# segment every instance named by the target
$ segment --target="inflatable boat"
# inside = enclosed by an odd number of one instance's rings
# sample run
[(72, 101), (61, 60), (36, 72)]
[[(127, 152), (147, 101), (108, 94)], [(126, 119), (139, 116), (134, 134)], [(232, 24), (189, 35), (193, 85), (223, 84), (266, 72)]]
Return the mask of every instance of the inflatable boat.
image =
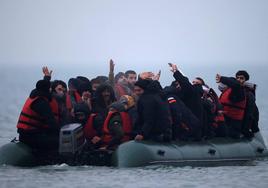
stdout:
[(149, 141), (130, 141), (119, 145), (115, 151), (105, 150), (96, 150), (88, 151), (84, 149), (81, 149), (75, 153), (61, 155), (59, 152), (47, 154), (43, 154), (39, 152), (39, 156), (36, 156), (34, 151), (24, 144), (17, 141), (13, 141), (5, 145), (0, 148), (0, 165), (29, 166), (45, 165), (65, 163), (72, 165), (102, 165), (120, 167), (137, 167), (151, 165), (160, 165), (193, 166), (210, 166), (233, 165), (239, 165), (243, 163), (268, 156), (268, 152), (261, 134), (257, 133), (254, 138), (250, 140), (246, 139), (216, 138), (198, 142), (188, 142), (176, 141), (168, 143), (160, 143)]

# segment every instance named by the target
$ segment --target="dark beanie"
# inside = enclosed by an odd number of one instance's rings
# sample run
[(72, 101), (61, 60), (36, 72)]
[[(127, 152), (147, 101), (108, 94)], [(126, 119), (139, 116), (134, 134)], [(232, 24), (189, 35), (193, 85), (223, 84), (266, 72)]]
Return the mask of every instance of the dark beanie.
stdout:
[(39, 80), (36, 84), (36, 88), (38, 91), (47, 92), (45, 93), (49, 92), (50, 87), (51, 85), (50, 86), (50, 81), (46, 80)]
[(201, 85), (206, 85), (204, 81), (201, 77), (196, 77), (195, 79), (199, 80), (200, 82), (201, 80)]
[(97, 76), (96, 78), (100, 83), (101, 84), (106, 82), (107, 80), (108, 82), (108, 77), (106, 76)]
[(151, 80), (143, 79), (139, 79), (135, 84), (137, 86), (143, 89), (144, 89), (153, 81)]
[(86, 77), (82, 76), (78, 76), (75, 78), (79, 80), (83, 83), (85, 83), (90, 84), (90, 80)]
[(249, 74), (244, 70), (240, 70), (236, 73), (236, 77), (240, 75), (244, 76), (246, 81), (249, 80)]
[(92, 93), (92, 89), (91, 84), (86, 83), (82, 83), (78, 88), (78, 92), (82, 97), (82, 93), (85, 91), (90, 91), (88, 92)]
[(65, 82), (61, 80), (53, 80), (55, 81), (51, 82), (51, 88), (54, 93), (55, 89), (58, 85), (62, 85), (63, 87), (63, 88), (67, 89), (67, 86)]
[(74, 113), (81, 112), (85, 114), (85, 115), (89, 115), (90, 114), (90, 110), (87, 104), (83, 102), (81, 102), (74, 105)]
[(68, 86), (70, 89), (70, 86), (76, 89), (78, 89), (81, 81), (79, 79), (75, 78), (70, 78), (68, 82)]

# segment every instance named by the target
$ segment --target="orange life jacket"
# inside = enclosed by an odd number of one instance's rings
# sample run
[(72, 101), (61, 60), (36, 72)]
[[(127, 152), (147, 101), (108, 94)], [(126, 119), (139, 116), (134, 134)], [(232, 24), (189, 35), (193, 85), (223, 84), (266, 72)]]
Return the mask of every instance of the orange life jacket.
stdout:
[(219, 102), (223, 105), (224, 115), (232, 119), (237, 120), (243, 120), (245, 112), (246, 104), (246, 97), (243, 101), (234, 103), (230, 101), (230, 95), (233, 89), (229, 88), (223, 92), (219, 100), (221, 101)]
[[(31, 104), (40, 97), (31, 98), (29, 97), (26, 101), (23, 107), (17, 124), (17, 128), (27, 130), (47, 129), (48, 129), (49, 126), (45, 123), (46, 121), (47, 120), (43, 117), (42, 117), (34, 111), (31, 108)], [(54, 98), (49, 104), (56, 120), (58, 123), (59, 117), (59, 112), (57, 103)]]
[(94, 127), (93, 126), (94, 119), (97, 115), (98, 114), (94, 114), (92, 113), (89, 117), (84, 127), (84, 132), (85, 138), (90, 140), (95, 136), (97, 136), (97, 133)]
[(132, 123), (131, 119), (128, 113), (126, 112), (109, 112), (105, 120), (103, 127), (103, 136), (102, 140), (104, 144), (108, 144), (112, 139), (112, 135), (110, 133), (108, 126), (111, 119), (114, 115), (120, 113), (120, 115), (122, 122), (122, 127), (124, 132), (124, 136), (122, 140), (120, 141), (125, 142), (131, 139)]
[[(73, 107), (73, 103), (71, 99), (71, 97), (69, 91), (66, 95), (66, 107), (70, 113), (70, 111), (71, 111)], [(77, 91), (74, 91), (74, 96), (76, 104), (77, 103), (82, 101), (81, 97)]]

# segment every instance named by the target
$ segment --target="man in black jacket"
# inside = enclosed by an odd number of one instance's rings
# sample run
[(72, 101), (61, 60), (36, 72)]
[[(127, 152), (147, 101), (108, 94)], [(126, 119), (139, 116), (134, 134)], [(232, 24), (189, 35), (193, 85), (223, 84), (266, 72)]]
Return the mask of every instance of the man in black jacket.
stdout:
[(164, 95), (168, 102), (172, 118), (172, 126), (173, 138), (174, 140), (178, 139), (183, 140), (200, 140), (200, 131), (201, 129), (199, 120), (196, 117), (191, 111), (181, 100), (177, 95), (179, 91), (179, 89), (175, 87), (173, 83), (171, 86), (168, 86), (164, 88)]
[(192, 84), (190, 83), (188, 78), (183, 75), (178, 69), (176, 65), (170, 63), (169, 65), (171, 68), (172, 73), (173, 71), (173, 76), (179, 84), (180, 86), (180, 98), (183, 102), (192, 112), (197, 118), (199, 120), (200, 126), (200, 134), (203, 127), (203, 123), (204, 111), (202, 102), (201, 98), (203, 93), (202, 85), (198, 84)]
[(170, 141), (172, 136), (171, 119), (170, 111), (169, 110), (168, 103), (162, 98), (160, 94), (161, 90), (160, 82), (153, 80), (146, 80), (140, 79), (134, 84), (144, 90), (144, 91), (139, 98), (137, 104), (137, 108), (138, 118), (135, 125), (136, 134), (135, 140), (147, 140), (149, 139), (157, 141)]
[(47, 80), (39, 80), (36, 84), (36, 88), (32, 91), (24, 106), (20, 115), (19, 120), (17, 125), (19, 136), (19, 140), (24, 143), (34, 148), (39, 149), (57, 149), (59, 141), (59, 131), (60, 127), (58, 122), (55, 117), (54, 113), (58, 110), (56, 105), (52, 106), (52, 99), (50, 91), (50, 82)]

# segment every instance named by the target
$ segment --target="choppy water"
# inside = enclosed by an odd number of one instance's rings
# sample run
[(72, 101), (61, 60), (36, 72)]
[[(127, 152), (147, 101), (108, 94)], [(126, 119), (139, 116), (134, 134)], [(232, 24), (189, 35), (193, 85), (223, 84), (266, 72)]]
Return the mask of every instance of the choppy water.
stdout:
[[(136, 168), (128, 168), (122, 169), (106, 167), (100, 167), (84, 166), (72, 167), (65, 165), (46, 166), (33, 168), (22, 168), (7, 166), (0, 166), (0, 187), (95, 187), (155, 187), (159, 188), (168, 187), (185, 187), (187, 188), (198, 187), (258, 187), (263, 188), (268, 186), (268, 159), (255, 161), (246, 165), (240, 166), (210, 167), (195, 168), (189, 167), (155, 166)], [(25, 99), (37, 80), (42, 77), (40, 69), (29, 69), (21, 67), (19, 68), (5, 68), (0, 75), (0, 129), (0, 146), (8, 142), (16, 136), (16, 126), (17, 118)], [(265, 85), (268, 80), (266, 73), (268, 69), (266, 67), (252, 69), (246, 68), (252, 76), (252, 80), (258, 84), (257, 98), (257, 102), (260, 112), (260, 127), (267, 144), (268, 132), (268, 118), (267, 114), (268, 110), (268, 102), (266, 94), (268, 90)], [(200, 74), (200, 69), (191, 71), (190, 69), (186, 70), (192, 74), (188, 77), (199, 75), (205, 78), (210, 85), (214, 85), (215, 68), (201, 70), (204, 74)], [(68, 77), (75, 76), (73, 72), (69, 70), (69, 72), (65, 71), (64, 73), (58, 74), (56, 78), (60, 78), (66, 80)], [(230, 75), (236, 71), (236, 67), (229, 72), (225, 70)], [(96, 75), (90, 75), (82, 74), (91, 77)], [(166, 83), (170, 83), (169, 79)]]

